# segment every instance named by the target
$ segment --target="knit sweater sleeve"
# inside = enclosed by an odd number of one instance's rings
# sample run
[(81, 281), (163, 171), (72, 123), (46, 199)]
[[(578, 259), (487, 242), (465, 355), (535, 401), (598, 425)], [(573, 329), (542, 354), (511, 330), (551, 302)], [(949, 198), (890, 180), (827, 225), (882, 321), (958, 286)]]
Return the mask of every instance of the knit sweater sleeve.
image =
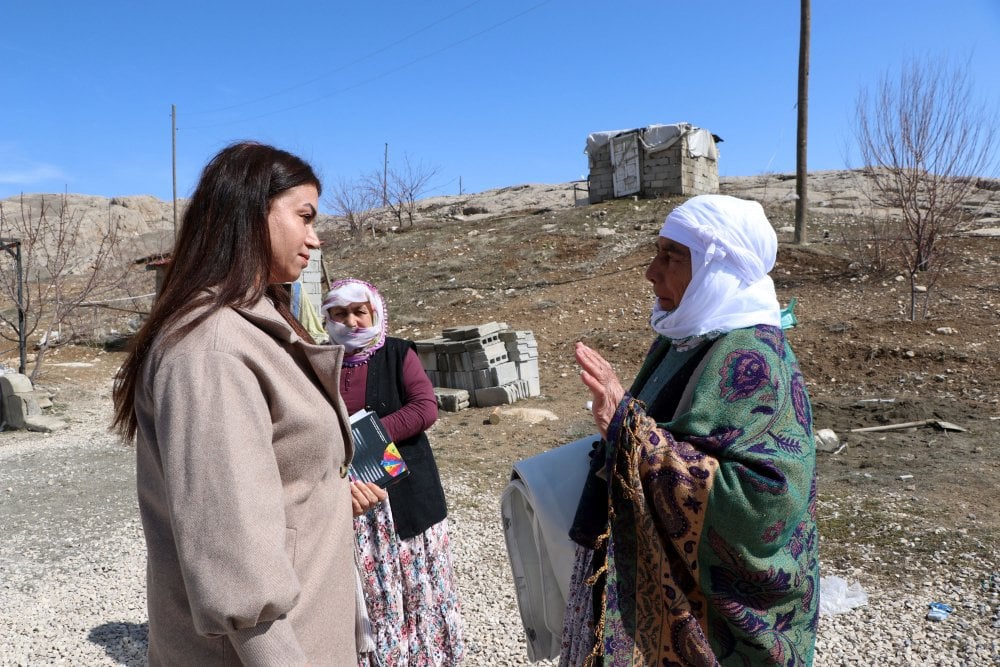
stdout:
[(381, 418), (394, 441), (398, 443), (427, 430), (437, 420), (438, 412), (436, 399), (432, 385), (420, 362), (415, 350), (409, 349), (405, 355), (402, 371), (405, 394), (403, 398), (403, 406), (398, 410)]

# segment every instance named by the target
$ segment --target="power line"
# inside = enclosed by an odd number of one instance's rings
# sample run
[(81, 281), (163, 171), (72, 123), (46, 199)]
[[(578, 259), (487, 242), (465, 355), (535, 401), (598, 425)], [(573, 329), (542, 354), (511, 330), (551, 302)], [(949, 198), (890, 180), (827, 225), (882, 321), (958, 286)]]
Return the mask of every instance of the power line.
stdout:
[(482, 2), (484, 0), (474, 0), (474, 1), (443, 17), (393, 42), (304, 82), (289, 87), (258, 98), (212, 110), (189, 112), (194, 115), (205, 115), (229, 110), (258, 103), (310, 85), (362, 62), (382, 53), (444, 22)]
[(359, 82), (311, 99), (301, 103), (272, 111), (240, 119), (188, 127), (189, 130), (211, 128), (251, 121), (308, 106), (335, 96), (361, 87), (400, 71), (472, 40), (514, 21), (531, 12), (551, 2), (553, 0), (542, 0), (542, 1), (506, 19), (459, 40), (450, 43), (438, 49), (413, 59), (403, 64)]

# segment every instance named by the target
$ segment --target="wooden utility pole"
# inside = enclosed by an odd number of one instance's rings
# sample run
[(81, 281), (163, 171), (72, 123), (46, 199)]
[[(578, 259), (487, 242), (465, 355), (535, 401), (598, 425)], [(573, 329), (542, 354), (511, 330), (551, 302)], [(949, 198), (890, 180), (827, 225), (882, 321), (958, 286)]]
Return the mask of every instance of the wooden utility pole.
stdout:
[(171, 108), (171, 128), (172, 150), (172, 176), (173, 198), (173, 232), (175, 242), (177, 235), (177, 195), (176, 172), (176, 107), (172, 103)]
[(809, 62), (811, 19), (810, 0), (801, 0), (800, 19), (800, 40), (798, 72), (798, 78), (796, 176), (796, 201), (794, 242), (801, 245), (808, 244), (806, 221), (808, 207), (807, 164), (808, 95)]
[(388, 153), (388, 144), (386, 141), (384, 152), (384, 165), (383, 169), (382, 194), (382, 205), (383, 207), (387, 206), (387, 175)]

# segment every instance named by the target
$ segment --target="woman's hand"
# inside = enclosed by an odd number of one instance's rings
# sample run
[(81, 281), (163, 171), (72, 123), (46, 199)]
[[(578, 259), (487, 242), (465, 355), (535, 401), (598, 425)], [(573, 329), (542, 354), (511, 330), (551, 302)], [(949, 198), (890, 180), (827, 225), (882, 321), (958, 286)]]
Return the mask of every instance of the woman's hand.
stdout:
[(356, 517), (365, 513), (387, 497), (387, 492), (376, 484), (372, 482), (351, 481), (352, 506), (353, 514)]
[(583, 382), (591, 392), (593, 399), (591, 410), (598, 428), (602, 436), (606, 438), (608, 427), (618, 405), (626, 393), (610, 364), (595, 351), (581, 342), (576, 342), (575, 357), (581, 368), (581, 378)]

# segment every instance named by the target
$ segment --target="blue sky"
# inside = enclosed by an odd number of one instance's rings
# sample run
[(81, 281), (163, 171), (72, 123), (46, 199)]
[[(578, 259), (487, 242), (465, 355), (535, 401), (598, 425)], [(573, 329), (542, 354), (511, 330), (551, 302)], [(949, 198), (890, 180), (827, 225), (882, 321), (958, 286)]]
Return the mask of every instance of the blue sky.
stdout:
[[(8, 0), (0, 10), (4, 28), (0, 34), (0, 199), (23, 192), (172, 196), (170, 105), (177, 107), (177, 196), (190, 195), (204, 162), (229, 142), (248, 138), (274, 144), (309, 159), (328, 186), (381, 168), (387, 142), (390, 166), (409, 161), (438, 171), (430, 194), (473, 192), (522, 183), (559, 183), (586, 176), (584, 146), (587, 133), (686, 121), (722, 136), (720, 174), (734, 176), (794, 171), (799, 4), (796, 0), (640, 1), (540, 0), (440, 0), (436, 2), (276, 2), (213, 0), (164, 2)], [(1000, 0), (813, 0), (810, 94), (809, 170), (843, 169), (858, 91), (910, 58), (947, 58), (968, 66), (977, 94), (995, 105), (1000, 94)]]

